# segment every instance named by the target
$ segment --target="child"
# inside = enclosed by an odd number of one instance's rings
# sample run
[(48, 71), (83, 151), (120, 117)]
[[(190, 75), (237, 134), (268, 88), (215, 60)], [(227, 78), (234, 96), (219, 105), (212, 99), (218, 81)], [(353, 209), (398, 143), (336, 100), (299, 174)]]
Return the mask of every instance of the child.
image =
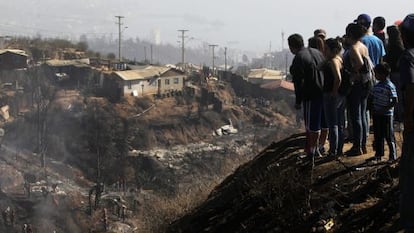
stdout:
[(396, 160), (396, 149), (393, 125), (393, 109), (397, 102), (397, 95), (395, 85), (390, 81), (389, 76), (391, 71), (390, 66), (384, 62), (375, 66), (375, 76), (378, 82), (374, 87), (372, 91), (372, 104), (374, 136), (374, 142), (375, 156), (368, 160), (372, 160), (381, 161), (382, 156), (384, 156), (384, 139), (386, 140), (389, 147), (389, 162)]

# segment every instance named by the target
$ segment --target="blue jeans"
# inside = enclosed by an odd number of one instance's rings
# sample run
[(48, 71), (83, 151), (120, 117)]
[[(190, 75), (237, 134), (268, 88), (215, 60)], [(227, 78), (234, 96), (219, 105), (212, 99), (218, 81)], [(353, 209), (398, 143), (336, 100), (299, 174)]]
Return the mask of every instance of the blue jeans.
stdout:
[(345, 115), (345, 97), (340, 95), (335, 97), (328, 93), (324, 93), (324, 111), (325, 117), (329, 130), (329, 153), (335, 155), (342, 154), (343, 150), (344, 140)]
[(368, 128), (367, 117), (366, 110), (367, 112), (367, 107), (368, 89), (360, 83), (357, 83), (353, 85), (349, 95), (348, 96), (350, 116), (352, 122), (353, 130), (353, 147), (360, 148), (366, 145)]
[(414, 187), (413, 183), (414, 179), (414, 132), (408, 132), (404, 131), (404, 136), (402, 148), (402, 154), (400, 162), (400, 182), (399, 180), (400, 188), (400, 209), (401, 223), (405, 230), (409, 229), (414, 230)]

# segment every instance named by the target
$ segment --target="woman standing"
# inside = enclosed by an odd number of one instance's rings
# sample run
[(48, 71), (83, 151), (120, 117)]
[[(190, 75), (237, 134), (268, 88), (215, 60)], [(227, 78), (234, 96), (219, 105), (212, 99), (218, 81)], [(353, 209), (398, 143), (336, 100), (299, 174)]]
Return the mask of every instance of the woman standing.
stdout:
[(328, 156), (341, 156), (343, 153), (344, 136), (345, 114), (345, 93), (341, 93), (340, 88), (342, 78), (341, 73), (343, 66), (343, 62), (340, 55), (342, 48), (340, 42), (336, 39), (330, 38), (326, 40), (325, 54), (327, 59), (327, 62), (324, 68), (324, 105), (325, 117), (329, 130), (329, 147)]

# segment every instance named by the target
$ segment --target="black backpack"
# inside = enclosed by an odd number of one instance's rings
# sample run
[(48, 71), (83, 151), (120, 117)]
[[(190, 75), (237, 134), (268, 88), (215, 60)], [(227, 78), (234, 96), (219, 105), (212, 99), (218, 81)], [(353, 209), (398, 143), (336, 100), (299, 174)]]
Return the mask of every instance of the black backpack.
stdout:
[(339, 94), (343, 95), (341, 96), (346, 96), (350, 93), (353, 83), (351, 79), (351, 73), (347, 68), (343, 67), (342, 66), (341, 73), (341, 81), (340, 85), (338, 89)]
[(374, 66), (370, 58), (365, 56), (362, 56), (363, 60), (364, 63), (359, 72), (360, 74), (362, 84), (364, 84), (364, 87), (369, 88), (367, 89), (371, 90), (375, 84), (375, 75)]

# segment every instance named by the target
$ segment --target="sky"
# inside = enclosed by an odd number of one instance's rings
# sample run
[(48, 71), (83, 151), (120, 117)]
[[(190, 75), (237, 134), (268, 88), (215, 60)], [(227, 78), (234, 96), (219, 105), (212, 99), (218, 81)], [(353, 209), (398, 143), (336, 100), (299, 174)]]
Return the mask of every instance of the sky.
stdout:
[(328, 38), (343, 35), (346, 25), (351, 22), (361, 13), (368, 13), (372, 18), (382, 15), (390, 26), (396, 19), (402, 19), (408, 14), (414, 12), (407, 0), (380, 1), (376, 0), (348, 0), (344, 1), (320, 0), (249, 0), (135, 0), (15, 0), (2, 2), (0, 10), (1, 19), (0, 24), (0, 36), (12, 36), (19, 35), (30, 36), (39, 34), (43, 37), (56, 37), (77, 40), (83, 34), (89, 37), (113, 36), (114, 40), (118, 38), (118, 19), (114, 16), (122, 16), (122, 37), (143, 39), (155, 42), (179, 46), (177, 41), (181, 41), (179, 29), (186, 29), (186, 46), (196, 47), (203, 43), (216, 44), (220, 47), (250, 51), (260, 54), (264, 52), (280, 50), (287, 47), (286, 39), (290, 34), (299, 33), (306, 39), (312, 36), (314, 29), (321, 28), (326, 29)]

